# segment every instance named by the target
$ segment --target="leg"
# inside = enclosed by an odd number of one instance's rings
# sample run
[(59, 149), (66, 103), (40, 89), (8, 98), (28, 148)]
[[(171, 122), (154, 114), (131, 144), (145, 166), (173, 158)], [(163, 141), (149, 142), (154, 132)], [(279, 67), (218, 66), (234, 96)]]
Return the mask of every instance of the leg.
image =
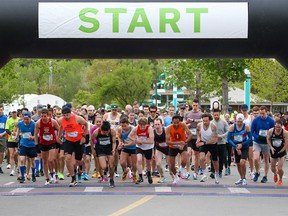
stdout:
[(41, 151), (41, 155), (43, 163), (44, 175), (47, 181), (48, 179), (49, 181), (48, 168), (49, 166), (48, 165), (49, 151)]

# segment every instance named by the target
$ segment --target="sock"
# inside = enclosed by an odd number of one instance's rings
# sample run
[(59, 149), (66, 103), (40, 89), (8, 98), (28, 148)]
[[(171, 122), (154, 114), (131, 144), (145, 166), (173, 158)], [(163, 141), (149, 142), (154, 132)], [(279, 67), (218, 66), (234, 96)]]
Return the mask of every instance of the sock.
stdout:
[(26, 166), (20, 166), (21, 178), (24, 179), (25, 177), (24, 176), (26, 172)]
[(149, 176), (151, 176), (151, 171), (147, 171), (147, 176), (151, 177)]
[(35, 177), (35, 167), (31, 167), (32, 172), (32, 176)]
[(143, 179), (143, 175), (141, 174), (139, 174), (140, 179)]
[(39, 168), (40, 160), (39, 159), (35, 159), (35, 166), (36, 172), (39, 172)]
[(76, 175), (72, 176), (72, 182), (75, 181), (76, 181), (76, 176), (74, 176)]
[(40, 164), (40, 166), (39, 170), (42, 171), (43, 171), (43, 162), (41, 158), (40, 162), (39, 166)]

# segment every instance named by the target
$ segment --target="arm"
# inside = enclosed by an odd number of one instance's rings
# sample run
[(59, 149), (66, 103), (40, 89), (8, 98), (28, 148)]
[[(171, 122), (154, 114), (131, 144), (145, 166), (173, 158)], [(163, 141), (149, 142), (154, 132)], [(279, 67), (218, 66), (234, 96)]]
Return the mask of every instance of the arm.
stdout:
[(142, 144), (154, 144), (154, 134), (153, 129), (150, 125), (148, 129), (149, 137), (146, 141), (143, 141)]
[(212, 138), (205, 143), (207, 144), (213, 144), (217, 143), (218, 139), (217, 128), (214, 124), (210, 123), (211, 125), (212, 134)]
[(236, 148), (236, 145), (232, 139), (233, 136), (234, 126), (233, 124), (232, 126), (230, 126), (227, 137), (227, 140), (228, 144), (234, 148)]
[(266, 140), (267, 138), (267, 144), (268, 144), (270, 149), (272, 152), (273, 155), (275, 150), (273, 147), (271, 141), (273, 129), (270, 129), (267, 134)]
[(112, 154), (115, 155), (116, 145), (116, 133), (114, 129), (111, 129), (112, 141)]
[(252, 141), (252, 133), (251, 133), (249, 125), (245, 125), (245, 127), (247, 134), (247, 140), (246, 141), (242, 143), (242, 147), (246, 148), (250, 146), (249, 145)]
[(190, 131), (185, 123), (182, 124), (184, 129), (185, 130), (187, 135), (187, 140), (186, 138), (185, 144), (192, 140), (193, 136), (192, 137), (192, 132)]
[(59, 125), (58, 136), (57, 134), (58, 139), (60, 139), (61, 141), (63, 131), (62, 122), (62, 116), (58, 121)]
[(223, 138), (227, 136), (228, 135), (229, 127), (227, 122), (226, 121), (222, 121), (224, 122), (224, 129), (225, 133), (221, 134), (218, 134), (219, 139), (220, 138)]
[(283, 133), (285, 142), (284, 140), (284, 146), (280, 151), (280, 152), (284, 152), (284, 151), (288, 150), (288, 132), (284, 130)]
[(205, 145), (204, 141), (201, 140), (201, 124), (203, 123), (198, 123), (197, 126), (196, 130), (197, 134), (197, 138), (196, 145), (198, 148), (204, 145)]
[[(57, 132), (60, 130), (60, 127), (57, 121), (53, 119), (52, 120), (52, 124), (55, 130), (56, 128)], [(61, 143), (61, 138), (60, 140), (58, 136), (55, 131), (56, 137), (56, 139), (57, 143)]]
[(39, 141), (38, 136), (40, 129), (40, 121), (38, 120), (35, 125), (35, 129), (34, 134), (35, 136), (34, 137), (35, 145), (38, 145)]
[(251, 128), (251, 132), (253, 137), (258, 140), (259, 139), (259, 135), (256, 131), (256, 126), (257, 128), (255, 121), (256, 123), (257, 119), (255, 119), (252, 121)]

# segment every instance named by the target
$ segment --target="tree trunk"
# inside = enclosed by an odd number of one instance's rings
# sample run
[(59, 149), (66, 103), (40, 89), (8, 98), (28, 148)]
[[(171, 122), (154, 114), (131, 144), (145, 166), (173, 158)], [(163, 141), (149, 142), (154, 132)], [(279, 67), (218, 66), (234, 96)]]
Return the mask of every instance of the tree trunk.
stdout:
[(201, 87), (199, 85), (201, 84), (202, 80), (201, 71), (197, 70), (199, 71), (196, 71), (196, 78), (195, 76), (196, 80), (196, 84), (195, 93), (195, 99), (196, 97), (199, 101), (200, 100), (202, 95), (201, 91)]
[(228, 93), (229, 91), (227, 78), (226, 77), (222, 77), (222, 94), (223, 100), (222, 107), (223, 113), (228, 113), (229, 102)]

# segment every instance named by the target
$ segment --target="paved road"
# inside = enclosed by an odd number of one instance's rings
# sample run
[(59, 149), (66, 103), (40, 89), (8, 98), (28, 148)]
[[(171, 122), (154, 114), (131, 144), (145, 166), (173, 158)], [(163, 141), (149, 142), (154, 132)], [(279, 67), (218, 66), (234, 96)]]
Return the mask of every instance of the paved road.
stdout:
[[(221, 178), (220, 185), (215, 185), (213, 179), (209, 179), (207, 182), (203, 183), (193, 180), (182, 180), (179, 185), (175, 186), (170, 185), (172, 181), (167, 172), (168, 182), (163, 184), (158, 184), (156, 177), (153, 184), (149, 185), (147, 181), (140, 185), (136, 185), (129, 181), (122, 182), (120, 178), (116, 178), (116, 188), (109, 188), (107, 183), (98, 183), (96, 179), (92, 179), (86, 182), (82, 181), (76, 188), (68, 188), (70, 177), (54, 185), (44, 186), (44, 177), (37, 178), (36, 183), (28, 182), (24, 184), (19, 184), (14, 177), (8, 176), (9, 170), (4, 169), (5, 174), (0, 175), (0, 191), (1, 215), (33, 215), (38, 212), (41, 215), (132, 215), (189, 215), (193, 214), (200, 215), (204, 214), (219, 215), (242, 215), (247, 213), (255, 215), (287, 215), (288, 209), (288, 181), (286, 177), (283, 179), (284, 187), (276, 187), (272, 179), (272, 174), (270, 171), (269, 181), (265, 185), (259, 182), (255, 183), (249, 180), (247, 186), (243, 187), (237, 187), (233, 184), (238, 178), (235, 166), (233, 167), (231, 176)], [(285, 164), (285, 170), (288, 174), (288, 164)]]

